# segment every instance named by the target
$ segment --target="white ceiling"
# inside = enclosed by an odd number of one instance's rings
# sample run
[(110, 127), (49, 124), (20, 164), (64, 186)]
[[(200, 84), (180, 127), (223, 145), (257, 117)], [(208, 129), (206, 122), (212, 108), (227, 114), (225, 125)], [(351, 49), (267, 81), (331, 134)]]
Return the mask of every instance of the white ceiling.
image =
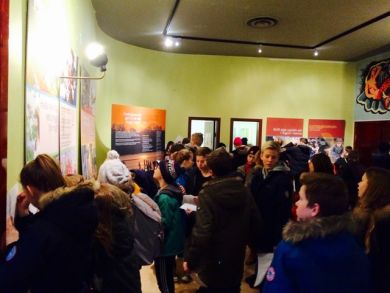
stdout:
[[(383, 52), (390, 51), (390, 0), (384, 0), (278, 0), (147, 0), (91, 0), (95, 10), (98, 24), (103, 31), (115, 39), (134, 45), (155, 50), (180, 53), (242, 56), (259, 56), (277, 58), (316, 59), (327, 60), (354, 61)], [(275, 18), (278, 22), (275, 26), (267, 28), (252, 28), (246, 24), (249, 19), (265, 16)], [(168, 50), (163, 45), (165, 36), (179, 37), (182, 46)], [(320, 52), (318, 57), (313, 56), (314, 48)], [(260, 56), (257, 51), (261, 43), (262, 54)]]

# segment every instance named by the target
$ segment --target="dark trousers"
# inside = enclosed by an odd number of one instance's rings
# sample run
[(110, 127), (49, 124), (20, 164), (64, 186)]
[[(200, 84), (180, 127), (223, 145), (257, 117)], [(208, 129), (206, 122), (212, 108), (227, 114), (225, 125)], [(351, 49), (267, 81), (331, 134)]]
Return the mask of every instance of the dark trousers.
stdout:
[(173, 272), (175, 261), (175, 256), (163, 256), (165, 257), (160, 257), (156, 259), (155, 260), (155, 266), (156, 276), (159, 288), (162, 293), (174, 293), (175, 291), (173, 277)]
[(240, 285), (237, 286), (224, 288), (218, 288), (210, 287), (204, 288), (206, 287), (201, 287), (195, 292), (198, 293), (240, 293)]

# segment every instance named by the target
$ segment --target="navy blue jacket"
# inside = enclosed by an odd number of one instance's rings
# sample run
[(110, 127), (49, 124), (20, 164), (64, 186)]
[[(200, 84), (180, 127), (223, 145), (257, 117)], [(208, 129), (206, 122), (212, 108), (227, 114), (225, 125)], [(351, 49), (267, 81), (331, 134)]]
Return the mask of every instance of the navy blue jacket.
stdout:
[(265, 276), (265, 282), (260, 293), (284, 292), (315, 293), (349, 293), (371, 292), (371, 286), (369, 262), (362, 247), (358, 243), (356, 238), (348, 231), (352, 224), (348, 215), (317, 218), (303, 222), (294, 222), (290, 221), (283, 231), (283, 239), (277, 248), (272, 262)]
[(5, 263), (0, 266), (0, 291), (14, 293), (31, 291), (32, 292), (80, 292), (86, 285), (86, 281), (91, 271), (91, 260), (90, 256), (92, 237), (97, 225), (97, 213), (94, 203), (94, 191), (87, 187), (73, 189), (61, 188), (49, 194), (43, 195), (40, 201), (40, 212), (30, 217), (28, 225), (21, 225), (17, 226), (20, 233), (20, 239), (9, 248)]

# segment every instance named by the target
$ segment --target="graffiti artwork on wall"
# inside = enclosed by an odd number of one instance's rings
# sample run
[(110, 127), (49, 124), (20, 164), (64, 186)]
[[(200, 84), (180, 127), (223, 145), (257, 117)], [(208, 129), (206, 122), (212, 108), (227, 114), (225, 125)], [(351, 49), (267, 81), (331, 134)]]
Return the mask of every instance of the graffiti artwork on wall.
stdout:
[(360, 93), (357, 97), (356, 100), (358, 104), (361, 104), (366, 112), (370, 112), (376, 114), (384, 114), (390, 111), (390, 59), (386, 59), (378, 62), (378, 61), (370, 63), (363, 71), (361, 77), (361, 86)]

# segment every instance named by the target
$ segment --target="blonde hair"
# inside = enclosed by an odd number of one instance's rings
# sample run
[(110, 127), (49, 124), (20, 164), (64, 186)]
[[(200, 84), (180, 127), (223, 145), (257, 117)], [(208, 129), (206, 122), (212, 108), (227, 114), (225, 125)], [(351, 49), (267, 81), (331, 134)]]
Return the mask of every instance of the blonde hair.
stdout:
[(280, 144), (274, 141), (267, 141), (262, 145), (261, 149), (261, 153), (262, 153), (266, 150), (268, 149), (278, 151), (276, 152), (280, 153)]

